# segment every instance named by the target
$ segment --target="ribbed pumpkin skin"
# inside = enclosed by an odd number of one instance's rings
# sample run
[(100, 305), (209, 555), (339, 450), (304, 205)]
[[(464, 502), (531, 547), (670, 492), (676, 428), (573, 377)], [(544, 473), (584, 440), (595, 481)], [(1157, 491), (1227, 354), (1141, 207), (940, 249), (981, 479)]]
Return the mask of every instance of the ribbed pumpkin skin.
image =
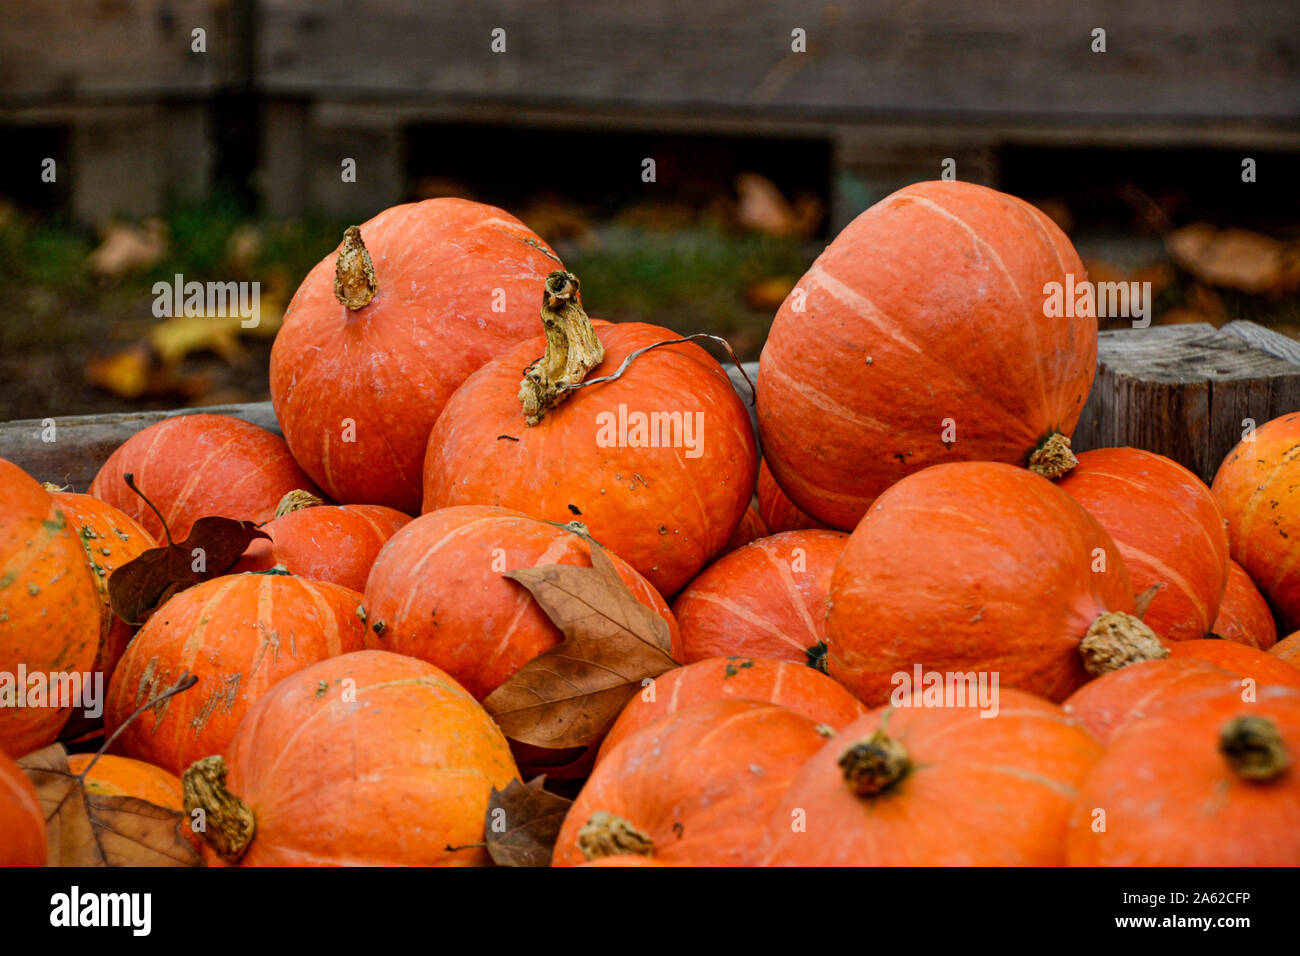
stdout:
[[(376, 559), (364, 596), (368, 623), (366, 646), (416, 657), (443, 669), (481, 701), (529, 660), (564, 641), (562, 635), (524, 586), (503, 576), (508, 571), (553, 564), (590, 566), (590, 544), (563, 528), (502, 508), (467, 506), (430, 511), (396, 533)], [(682, 659), (681, 635), (669, 609), (655, 588), (613, 552), (607, 552), (619, 576), (640, 602), (658, 612), (669, 625), (675, 659)]]
[(165, 603), (142, 627), (123, 655), (109, 687), (104, 726), (110, 735), (140, 706), (188, 671), (200, 678), (197, 685), (163, 704), (140, 715), (123, 732), (114, 746), (115, 752), (156, 765), (178, 776), (196, 759), (222, 753), (251, 704), (280, 679), (324, 658), (362, 649), (364, 625), (356, 613), (363, 599), (360, 594), (336, 585), (286, 575), (240, 574), (219, 577), (181, 592)]
[(765, 657), (805, 664), (809, 660), (805, 652), (825, 639), (826, 604), (833, 570), (848, 541), (848, 534), (826, 530), (806, 530), (779, 534), (760, 539), (721, 558), (695, 578), (674, 603), (673, 610), (682, 633), (687, 662), (733, 655)]
[[(997, 716), (985, 719), (975, 707), (906, 707), (877, 709), (844, 728), (805, 765), (772, 814), (764, 866), (1050, 866), (1064, 863), (1064, 837), (1076, 790), (1101, 753), (1101, 747), (1057, 707), (1034, 696), (1002, 688)], [(883, 727), (887, 735), (904, 746), (912, 769), (891, 787), (874, 796), (858, 797), (847, 785), (838, 762), (846, 750)], [(806, 833), (792, 829), (796, 811), (803, 811)]]
[(824, 524), (811, 517), (794, 505), (780, 488), (767, 465), (766, 459), (761, 459), (756, 488), (759, 509), (759, 513), (767, 525), (770, 535), (789, 531), (826, 528)]
[(1063, 709), (1105, 746), (1128, 722), (1143, 718), (1187, 694), (1207, 688), (1241, 688), (1241, 678), (1210, 662), (1192, 658), (1176, 658), (1133, 663), (1090, 681), (1064, 701)]
[(1274, 645), (1268, 652), (1285, 662), (1300, 669), (1300, 632), (1296, 632)]
[(597, 763), (620, 742), (650, 723), (695, 705), (715, 700), (730, 699), (754, 700), (777, 705), (805, 716), (816, 724), (838, 729), (863, 714), (866, 710), (848, 691), (824, 674), (806, 665), (780, 660), (732, 656), (704, 659), (670, 671), (655, 679), (652, 699), (647, 698), (650, 688), (643, 690), (627, 704), (605, 738), (597, 758)]
[[(625, 559), (664, 595), (674, 594), (726, 545), (752, 499), (757, 463), (756, 444), (746, 411), (721, 366), (702, 349), (690, 343), (660, 348), (640, 355), (618, 380), (573, 391), (536, 426), (526, 426), (518, 397), (522, 369), (545, 352), (545, 336), (528, 341), (489, 362), (456, 392), (431, 432), (424, 467), (424, 512), (457, 505), (496, 505), (564, 524), (575, 519), (587, 525), (593, 538)], [(601, 447), (603, 412), (617, 418), (622, 405), (629, 416), (680, 412), (702, 422), (697, 457), (686, 457), (688, 449), (670, 447)], [(639, 323), (594, 323), (606, 356), (587, 379), (613, 374), (632, 350), (680, 337), (670, 330)]]
[[(1134, 612), (1134, 597), (1118, 546), (1081, 506), (1052, 483), (1021, 468), (989, 461), (939, 465), (905, 478), (882, 495), (852, 535), (832, 577), (827, 627), (830, 673), (869, 706), (885, 704), (893, 689), (892, 674), (911, 671), (914, 664), (942, 672), (998, 671), (1001, 688), (1017, 687), (1059, 702), (1088, 679), (1077, 647), (1098, 616), (1109, 611)], [(1105, 554), (1104, 570), (1093, 571), (1096, 548)]]
[(1207, 661), (1243, 677), (1253, 677), (1260, 685), (1275, 684), (1290, 686), (1300, 689), (1300, 669), (1290, 666), (1276, 656), (1235, 642), (1211, 639), (1170, 645), (1171, 658), (1193, 658)]
[(1300, 412), (1275, 419), (1254, 429), (1255, 442), (1244, 441), (1237, 445), (1220, 466), (1212, 485), (1213, 492), (1228, 522), (1232, 555), (1269, 600), (1277, 616), (1277, 625), (1286, 632), (1300, 627)]
[[(1207, 690), (1183, 696), (1155, 714), (1124, 727), (1085, 780), (1070, 823), (1067, 845), (1068, 863), (1077, 866), (1300, 866), (1300, 769), (1294, 764), (1300, 751), (1300, 690), (1276, 688), (1261, 688), (1256, 702), (1242, 702), (1240, 690)], [(1280, 731), (1292, 764), (1281, 778), (1267, 782), (1242, 780), (1232, 771), (1219, 750), (1220, 732), (1229, 721), (1238, 716), (1265, 717)], [(1093, 832), (1094, 810), (1105, 810), (1105, 831)]]
[(263, 523), (273, 518), (280, 499), (290, 490), (317, 490), (292, 458), (283, 439), (239, 418), (203, 413), (177, 416), (156, 423), (132, 436), (109, 457), (92, 482), (89, 493), (128, 514), (157, 540), (165, 540), (162, 524), (141, 498), (127, 486), (122, 476), (132, 472), (136, 486), (163, 514), (174, 541), (183, 542), (197, 518), (216, 515)]
[[(287, 310), (271, 354), (270, 389), (277, 418), (295, 457), (329, 495), (340, 502), (382, 504), (415, 514), (420, 508), (422, 462), (428, 433), (453, 391), (480, 365), (514, 343), (538, 334), (540, 299), (547, 274), (559, 267), (540, 238), (514, 217), (495, 207), (460, 199), (440, 198), (392, 207), (360, 226), (361, 237), (372, 259), (378, 290), (372, 302), (353, 313), (333, 293), (338, 251), (330, 253), (306, 276)], [(355, 441), (345, 441), (346, 421), (355, 422)]]
[(138, 628), (113, 615), (107, 587), (109, 575), (117, 568), (157, 545), (154, 538), (129, 515), (91, 495), (56, 491), (53, 496), (68, 517), (89, 560), (92, 577), (96, 584), (101, 603), (101, 624), (99, 649), (94, 669), (103, 674), (106, 687), (127, 644)]
[[(33, 479), (10, 462), (0, 458), (0, 586), (0, 671), (8, 672), (16, 685), (23, 665), (29, 675), (43, 675), (48, 684), (53, 674), (87, 673), (93, 670), (100, 641), (101, 605), (86, 557), (71, 518), (52, 496)], [(18, 758), (53, 741), (69, 719), (70, 709), (31, 705), (0, 707), (0, 752)]]
[(339, 585), (363, 592), (372, 564), (383, 546), (396, 531), (411, 521), (410, 516), (385, 506), (373, 505), (321, 505), (290, 512), (261, 527), (272, 538), (253, 541), (232, 572), (269, 570), (281, 564), (293, 574)]
[(825, 741), (812, 721), (785, 708), (750, 700), (716, 700), (691, 707), (641, 728), (605, 754), (572, 806), (556, 841), (553, 866), (576, 866), (587, 859), (578, 845), (578, 832), (598, 810), (618, 815), (652, 840), (655, 859), (677, 866), (752, 866), (757, 860), (764, 829), (773, 807), (798, 770)]
[[(387, 652), (368, 650), (325, 660), (283, 680), (253, 706), (227, 750), (228, 788), (250, 806), (257, 820), (254, 837), (239, 866), (468, 865), (488, 862), (485, 850), (472, 847), (450, 852), (447, 847), (481, 843), (490, 788), (503, 788), (518, 775), (505, 738), (482, 707), (449, 676), (427, 663)], [(342, 681), (355, 681), (354, 700), (344, 696)], [(204, 852), (209, 866), (221, 863), (208, 851)]]
[(1121, 550), (1135, 594), (1154, 586), (1160, 586), (1142, 619), (1165, 641), (1203, 639), (1217, 616), (1228, 573), (1228, 538), (1224, 518), (1208, 488), (1193, 473), (1167, 457), (1134, 448), (1105, 448), (1078, 454), (1078, 464), (1057, 483), (1089, 511), (1107, 531)]
[(1236, 562), (1230, 560), (1227, 584), (1218, 614), (1210, 631), (1224, 639), (1262, 650), (1269, 650), (1277, 641), (1277, 629), (1270, 608), (1249, 576)]
[[(797, 507), (831, 526), (851, 531), (877, 495), (903, 477), (935, 463), (984, 459), (1025, 466), (1032, 451), (1053, 431), (1072, 433), (1094, 376), (1097, 324), (1095, 316), (1053, 317), (1045, 316), (1045, 283), (1084, 282), (1086, 271), (1067, 238), (1043, 213), (1015, 197), (965, 182), (922, 182), (900, 189), (861, 214), (829, 245), (779, 309), (762, 352), (758, 381), (758, 421), (764, 454), (775, 478)], [(946, 418), (955, 424), (955, 441), (944, 444)]]
[(0, 867), (45, 866), (47, 862), (47, 841), (44, 816), (33, 787), (21, 769), (3, 753), (0, 753), (0, 835)]

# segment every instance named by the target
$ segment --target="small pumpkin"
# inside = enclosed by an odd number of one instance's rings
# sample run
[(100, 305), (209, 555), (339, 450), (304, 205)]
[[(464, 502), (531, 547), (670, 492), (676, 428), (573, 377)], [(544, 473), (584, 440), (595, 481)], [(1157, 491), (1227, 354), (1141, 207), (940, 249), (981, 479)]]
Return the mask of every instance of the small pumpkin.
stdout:
[(281, 567), (296, 575), (336, 584), (358, 591), (364, 591), (371, 567), (380, 550), (393, 534), (411, 520), (409, 515), (381, 505), (326, 505), (310, 492), (296, 491), (285, 495), (277, 509), (275, 518), (260, 528), (271, 538), (254, 540), (231, 572), (263, 571)]
[(1261, 425), (1229, 453), (1216, 474), (1211, 488), (1228, 522), (1232, 557), (1242, 566), (1270, 602), (1277, 615), (1277, 624), (1287, 632), (1300, 627), (1300, 413), (1291, 413)]
[(778, 705), (805, 716), (820, 726), (837, 730), (864, 713), (864, 708), (847, 690), (822, 673), (804, 665), (782, 660), (730, 656), (704, 659), (667, 672), (659, 677), (629, 701), (604, 739), (597, 762), (620, 742), (648, 724), (696, 704), (723, 699), (755, 700)]
[(1193, 658), (1210, 662), (1242, 677), (1254, 678), (1260, 685), (1279, 684), (1300, 688), (1300, 669), (1291, 666), (1277, 656), (1242, 644), (1224, 640), (1207, 639), (1198, 641), (1182, 642), (1169, 646), (1172, 658)]
[(554, 846), (554, 866), (573, 866), (602, 856), (641, 855), (674, 865), (698, 866), (715, 865), (748, 866), (756, 863), (765, 826), (774, 805), (804, 762), (816, 752), (824, 740), (812, 720), (781, 707), (756, 701), (724, 699), (694, 705), (645, 726), (605, 753), (570, 809)]
[(505, 739), (483, 708), (450, 676), (423, 661), (383, 651), (367, 650), (326, 659), (286, 677), (253, 705), (222, 757), (208, 757), (192, 765), (183, 776), (187, 810), (203, 807), (207, 821), (204, 856), (209, 865), (234, 864), (243, 866), (466, 865), (485, 863), (484, 822), (491, 788), (503, 789), (518, 775)]
[[(363, 596), (342, 586), (282, 574), (250, 573), (221, 576), (180, 592), (153, 614), (129, 645), (109, 685), (104, 720), (109, 735), (121, 729), (113, 750), (178, 774), (199, 758), (224, 752), (239, 723), (253, 702), (281, 679), (327, 657), (363, 649), (364, 625), (358, 614)], [(197, 685), (125, 723), (140, 706), (177, 681), (186, 671), (199, 677)]]
[(1247, 573), (1234, 561), (1230, 560), (1227, 584), (1217, 617), (1210, 631), (1226, 640), (1244, 644), (1260, 650), (1269, 650), (1277, 642), (1277, 628), (1270, 609), (1266, 601)]
[(755, 504), (751, 502), (750, 507), (746, 510), (741, 522), (721, 551), (722, 556), (728, 554), (758, 539), (768, 536), (770, 532), (759, 513)]
[(287, 309), (270, 355), (270, 392), (276, 416), (295, 457), (318, 484), (337, 502), (381, 504), (413, 514), (420, 509), (422, 460), (429, 431), (452, 393), (480, 365), (506, 348), (536, 334), (536, 302), (546, 276), (560, 262), (542, 240), (515, 217), (495, 207), (457, 198), (439, 198), (392, 207), (345, 233), (341, 244), (306, 276)]
[[(368, 621), (367, 646), (413, 656), (445, 670), (481, 701), (530, 660), (565, 639), (524, 586), (503, 576), (509, 571), (551, 564), (590, 566), (590, 543), (572, 530), (501, 508), (465, 505), (431, 512), (409, 523), (389, 540), (375, 561), (364, 597)], [(675, 618), (655, 588), (617, 555), (609, 553), (615, 569), (638, 600), (658, 613), (668, 624), (675, 658), (681, 660), (682, 644)]]
[(1167, 457), (1134, 448), (1105, 448), (1080, 453), (1077, 465), (1059, 481), (1059, 486), (1081, 503), (1112, 537), (1123, 556), (1135, 593), (1157, 587), (1142, 620), (1165, 641), (1203, 639), (1217, 617), (1228, 574), (1228, 538), (1224, 519), (1209, 489), (1190, 471)]
[(826, 530), (803, 530), (764, 537), (719, 559), (691, 582), (674, 603), (673, 612), (681, 629), (687, 662), (732, 655), (755, 656), (818, 664), (824, 651), (826, 606), (832, 572), (848, 541), (848, 534)]
[(1104, 675), (1086, 684), (1067, 698), (1063, 706), (1065, 712), (1080, 722), (1103, 745), (1108, 744), (1118, 731), (1130, 721), (1144, 717), (1186, 694), (1206, 688), (1241, 687), (1241, 677), (1210, 662), (1193, 658), (1172, 658), (1138, 662)]
[(47, 862), (47, 839), (44, 815), (36, 793), (28, 778), (13, 760), (0, 751), (0, 833), (4, 834), (0, 842), (0, 867), (30, 867), (45, 866)]
[[(49, 706), (54, 675), (86, 675), (94, 669), (99, 648), (102, 617), (100, 598), (72, 519), (50, 493), (14, 464), (0, 458), (0, 618), (0, 673), (0, 729), (0, 752), (17, 758), (54, 741), (70, 717), (71, 706)], [(29, 695), (40, 692), (40, 701)], [(60, 682), (59, 693), (68, 686)]]
[(994, 462), (962, 462), (935, 466), (905, 477), (881, 496), (851, 536), (831, 578), (827, 631), (829, 673), (871, 707), (889, 700), (898, 673), (910, 673), (914, 664), (936, 672), (996, 672), (1003, 688), (1016, 687), (1060, 702), (1091, 677), (1135, 660), (1167, 655), (1156, 636), (1134, 614), (1134, 596), (1121, 552), (1103, 528), (1076, 501), (1049, 481), (1022, 468)]
[[(161, 768), (138, 760), (111, 754), (84, 754), (69, 754), (67, 761), (70, 774), (79, 775), (89, 770), (84, 779), (84, 786), (87, 793), (109, 796), (121, 796), (132, 797), (168, 809), (184, 813), (182, 785), (179, 778)], [(198, 853), (201, 847), (201, 840), (191, 827), (188, 820), (182, 820), (177, 822), (182, 834)]]
[[(750, 504), (757, 467), (757, 452), (749, 416), (724, 370), (706, 351), (690, 342), (654, 348), (631, 359), (633, 352), (680, 338), (667, 329), (641, 323), (593, 324), (580, 305), (578, 279), (560, 271), (548, 277), (541, 310), (548, 335), (525, 342), (488, 362), (455, 392), (431, 431), (424, 466), (424, 512), (459, 505), (494, 505), (557, 522), (582, 521), (595, 539), (624, 559), (664, 594), (674, 594), (726, 545)], [(625, 361), (629, 363), (618, 379), (592, 384), (616, 373)]]
[(109, 456), (91, 484), (89, 493), (126, 513), (160, 542), (164, 537), (163, 523), (142, 498), (127, 485), (124, 476), (132, 473), (138, 491), (160, 511), (174, 542), (184, 541), (196, 519), (210, 514), (262, 523), (273, 519), (279, 501), (289, 492), (300, 488), (317, 491), (292, 457), (282, 438), (246, 421), (228, 416), (203, 413), (180, 415), (157, 422), (132, 436)]
[[(1206, 690), (1185, 695), (1149, 716), (1128, 724), (1114, 739), (1084, 781), (1070, 823), (1066, 847), (1070, 866), (1293, 866), (1300, 862), (1300, 738), (1300, 691), (1288, 687), (1261, 688), (1256, 701), (1243, 701), (1240, 689)], [(1104, 810), (1104, 827), (1096, 825)]]
[(1101, 754), (1101, 747), (1055, 705), (1029, 694), (1003, 688), (993, 718), (974, 706), (880, 708), (848, 725), (809, 760), (773, 810), (764, 865), (833, 866), (1050, 866), (1064, 863), (1064, 836), (1078, 787)]
[(1095, 374), (1097, 322), (1091, 303), (1061, 301), (1065, 289), (1087, 289), (1085, 268), (1067, 238), (1044, 213), (1013, 196), (964, 181), (919, 182), (891, 194), (858, 216), (825, 249), (779, 309), (764, 346), (759, 364), (757, 414), (762, 447), (773, 476), (797, 507), (833, 527), (851, 531), (877, 496), (903, 477), (935, 463), (984, 459), (1029, 467), (1056, 478), (1074, 462), (1068, 443)]
[(1283, 661), (1300, 669), (1300, 632), (1296, 632), (1274, 645), (1268, 652)]
[(767, 525), (770, 534), (809, 529), (823, 529), (827, 526), (811, 517), (794, 505), (781, 489), (767, 466), (766, 459), (761, 459), (756, 487), (759, 514)]

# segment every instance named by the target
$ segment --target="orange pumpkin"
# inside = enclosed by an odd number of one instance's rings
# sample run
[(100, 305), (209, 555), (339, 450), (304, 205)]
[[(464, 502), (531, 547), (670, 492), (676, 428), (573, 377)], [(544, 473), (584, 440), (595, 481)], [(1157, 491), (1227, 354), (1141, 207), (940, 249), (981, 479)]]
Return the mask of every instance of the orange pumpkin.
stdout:
[(1300, 688), (1300, 668), (1293, 667), (1275, 655), (1238, 643), (1222, 640), (1209, 639), (1175, 644), (1170, 646), (1171, 657), (1177, 658), (1193, 658), (1207, 661), (1238, 675), (1255, 679), (1260, 685), (1279, 684)]
[(804, 665), (781, 660), (732, 656), (704, 659), (667, 672), (656, 679), (627, 704), (605, 737), (597, 758), (597, 763), (620, 742), (650, 723), (700, 703), (724, 699), (756, 700), (781, 706), (808, 718), (818, 725), (838, 729), (864, 713), (864, 708), (847, 690), (822, 673)]
[[(674, 594), (726, 545), (743, 516), (753, 494), (758, 455), (748, 415), (723, 368), (701, 348), (689, 342), (640, 353), (617, 380), (565, 390), (566, 397), (528, 425), (521, 401), (521, 369), (540, 376), (554, 361), (530, 366), (540, 356), (557, 354), (545, 338), (535, 338), (493, 359), (456, 390), (431, 432), (424, 467), (424, 511), (459, 505), (496, 505), (557, 522), (582, 521), (596, 540), (626, 560), (664, 595)], [(551, 275), (542, 306), (553, 331), (560, 321), (565, 334), (588, 345), (593, 359), (603, 345), (603, 358), (588, 374), (586, 382), (614, 374), (635, 350), (679, 338), (668, 329), (637, 323), (592, 325), (576, 301), (577, 279), (566, 273)]]
[(138, 707), (178, 680), (186, 670), (199, 678), (196, 686), (137, 716), (118, 736), (114, 750), (178, 774), (200, 757), (222, 753), (251, 704), (279, 680), (319, 660), (363, 648), (364, 625), (358, 614), (363, 596), (337, 585), (281, 574), (249, 574), (224, 575), (180, 592), (153, 614), (128, 647), (109, 686), (104, 729), (112, 735)]
[(202, 516), (217, 515), (261, 523), (271, 520), (282, 497), (295, 489), (315, 490), (280, 437), (246, 421), (225, 415), (191, 414), (164, 419), (135, 434), (113, 452), (97, 474), (88, 492), (132, 517), (159, 542), (165, 538), (163, 524), (140, 496), (128, 488), (123, 475), (132, 473), (137, 488), (161, 512), (174, 541), (183, 542), (195, 521)]
[(33, 786), (19, 767), (0, 751), (0, 833), (4, 834), (0, 842), (0, 867), (45, 866), (47, 861), (47, 839), (44, 815)]
[[(563, 636), (524, 586), (503, 576), (507, 571), (553, 564), (590, 566), (590, 544), (568, 529), (501, 508), (465, 506), (431, 512), (411, 522), (392, 537), (375, 562), (364, 596), (369, 625), (366, 646), (413, 656), (446, 670), (481, 701), (531, 659), (562, 642)], [(616, 571), (638, 600), (661, 615), (669, 625), (675, 659), (681, 660), (682, 646), (676, 621), (657, 590), (619, 557), (609, 553)]]
[(824, 524), (810, 517), (791, 502), (777, 483), (766, 463), (766, 459), (761, 459), (756, 488), (759, 514), (767, 525), (770, 535), (788, 531), (827, 528)]
[(1277, 624), (1287, 631), (1300, 627), (1300, 413), (1288, 414), (1258, 427), (1225, 458), (1212, 483), (1214, 494), (1228, 522), (1232, 555), (1269, 599), (1277, 616)]
[[(182, 786), (180, 779), (167, 771), (145, 762), (111, 754), (102, 754), (96, 760), (94, 754), (75, 754), (67, 756), (69, 771), (76, 776), (89, 770), (84, 779), (85, 791), (93, 794), (132, 797), (168, 809), (184, 813)], [(178, 821), (179, 831), (197, 852), (201, 847), (201, 841), (186, 820)]]
[(291, 493), (282, 500), (275, 518), (261, 528), (271, 538), (254, 540), (231, 572), (271, 570), (279, 565), (296, 575), (336, 584), (358, 591), (364, 591), (371, 567), (380, 550), (393, 534), (411, 520), (410, 516), (382, 505), (324, 505), (320, 499), (306, 493)]
[(1001, 689), (996, 716), (987, 719), (978, 707), (887, 706), (856, 720), (828, 742), (802, 769), (772, 813), (765, 865), (836, 866), (1050, 866), (1064, 863), (1064, 836), (1077, 789), (1102, 752), (1099, 745), (1055, 706), (1029, 694)]
[(1277, 642), (1277, 630), (1270, 608), (1246, 572), (1234, 561), (1230, 560), (1227, 584), (1217, 617), (1210, 631), (1226, 640), (1244, 644), (1262, 650), (1269, 650)]
[(681, 629), (687, 662), (730, 655), (759, 656), (805, 663), (819, 661), (824, 649), (826, 605), (832, 572), (847, 543), (848, 535), (827, 530), (804, 530), (764, 537), (723, 557), (695, 578), (674, 602), (673, 611)]
[(926, 672), (997, 672), (1002, 687), (1016, 687), (1060, 702), (1092, 676), (1128, 662), (1166, 654), (1153, 633), (1134, 617), (1134, 597), (1121, 552), (1101, 526), (1063, 490), (1027, 470), (1000, 463), (972, 462), (938, 465), (906, 477), (880, 497), (852, 535), (831, 579), (827, 632), (829, 673), (871, 707), (885, 703), (895, 686), (895, 676), (921, 666)]
[(1069, 442), (1095, 372), (1097, 321), (1090, 303), (1054, 301), (1045, 294), (1053, 282), (1059, 292), (1085, 286), (1086, 271), (1066, 236), (1040, 211), (1015, 197), (964, 181), (920, 182), (893, 193), (857, 217), (825, 249), (780, 308), (762, 351), (758, 380), (758, 424), (765, 457), (776, 481), (797, 507), (831, 526), (851, 531), (877, 496), (904, 476), (936, 463), (982, 459), (1032, 467), (1052, 478), (1072, 464)]
[(728, 554), (756, 540), (766, 537), (770, 532), (752, 501), (750, 507), (746, 510), (741, 522), (721, 551), (722, 556)]
[(1283, 661), (1300, 669), (1300, 632), (1296, 632), (1274, 645), (1268, 652)]
[(1080, 453), (1077, 464), (1058, 484), (1084, 506), (1111, 536), (1123, 556), (1134, 591), (1140, 594), (1152, 586), (1158, 588), (1142, 620), (1165, 641), (1203, 639), (1217, 617), (1228, 574), (1228, 538), (1224, 519), (1209, 489), (1190, 471), (1165, 456), (1133, 448), (1106, 448)]
[(601, 856), (646, 855), (672, 865), (754, 865), (760, 850), (764, 827), (773, 807), (802, 764), (818, 750), (824, 739), (811, 720), (786, 708), (756, 701), (727, 699), (697, 704), (640, 728), (603, 756), (567, 815), (554, 847), (553, 866), (573, 866)]
[(546, 276), (559, 261), (537, 235), (502, 209), (461, 199), (440, 198), (392, 207), (346, 233), (338, 251), (327, 256), (306, 276), (286, 311), (270, 357), (270, 390), (276, 416), (296, 459), (329, 495), (340, 502), (381, 504), (414, 514), (420, 507), (422, 462), (428, 433), (453, 391), (480, 365), (509, 346), (537, 333), (536, 303)]
[(1070, 866), (1293, 866), (1300, 863), (1300, 772), (1295, 765), (1300, 752), (1300, 691), (1290, 688), (1263, 688), (1254, 702), (1243, 701), (1240, 689), (1206, 690), (1182, 696), (1152, 715), (1128, 724), (1115, 738), (1084, 781), (1068, 828), (1067, 855)]
[(425, 662), (382, 651), (366, 650), (321, 661), (284, 679), (253, 705), (222, 758), (197, 762), (184, 775), (187, 808), (204, 807), (207, 817), (205, 858), (209, 864), (235, 863), (243, 866), (470, 865), (488, 861), (482, 842), (490, 789), (503, 789), (518, 775), (505, 739), (483, 708), (448, 675)]
[[(64, 692), (75, 688), (94, 668), (99, 647), (102, 618), (99, 594), (71, 517), (49, 493), (17, 466), (0, 458), (0, 608), (0, 704), (0, 752), (16, 758), (54, 741), (70, 717), (72, 700), (64, 700)], [(80, 675), (75, 683), (65, 683), (59, 675)], [(56, 693), (66, 706), (48, 706)]]
[(1097, 678), (1073, 693), (1064, 703), (1063, 709), (1087, 729), (1103, 744), (1108, 744), (1118, 731), (1129, 722), (1146, 716), (1189, 693), (1207, 688), (1241, 687), (1241, 678), (1210, 662), (1192, 658), (1168, 659), (1138, 662)]

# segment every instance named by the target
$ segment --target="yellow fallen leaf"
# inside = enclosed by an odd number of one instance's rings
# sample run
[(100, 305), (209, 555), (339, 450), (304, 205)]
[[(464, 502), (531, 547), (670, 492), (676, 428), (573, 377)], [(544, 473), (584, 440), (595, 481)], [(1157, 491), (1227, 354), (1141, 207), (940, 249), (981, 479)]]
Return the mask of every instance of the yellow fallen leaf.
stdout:
[(128, 399), (138, 398), (148, 390), (153, 358), (144, 345), (136, 345), (114, 355), (89, 360), (86, 367), (86, 374), (89, 381), (121, 398)]

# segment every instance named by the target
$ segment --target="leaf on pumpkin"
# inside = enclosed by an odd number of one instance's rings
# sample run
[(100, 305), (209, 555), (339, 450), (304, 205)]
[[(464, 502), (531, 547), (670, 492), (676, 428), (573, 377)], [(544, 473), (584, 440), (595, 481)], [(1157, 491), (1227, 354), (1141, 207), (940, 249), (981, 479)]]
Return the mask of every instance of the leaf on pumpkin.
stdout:
[(196, 866), (201, 861), (180, 830), (186, 814), (131, 797), (102, 795), (86, 792), (82, 778), (69, 770), (66, 751), (61, 744), (52, 744), (17, 761), (35, 788), (45, 818), (49, 847), (48, 866), (114, 867), (119, 866)]
[(514, 779), (502, 790), (492, 788), (485, 820), (485, 838), (489, 854), (497, 865), (516, 867), (545, 867), (550, 865), (553, 849), (564, 820), (573, 801), (544, 790), (545, 776), (538, 776), (526, 784)]
[[(196, 521), (185, 541), (150, 549), (113, 571), (108, 580), (110, 602), (114, 613), (128, 623), (141, 624), (170, 597), (182, 590), (225, 573), (238, 561), (253, 540), (270, 537), (253, 522), (218, 516), (205, 516)], [(198, 560), (196, 549), (202, 550), (201, 570), (194, 570)]]
[(1136, 616), (1140, 619), (1144, 619), (1149, 608), (1154, 599), (1162, 588), (1163, 583), (1157, 583), (1149, 587), (1135, 597), (1135, 610)]
[(641, 688), (641, 682), (679, 666), (671, 655), (671, 637), (666, 621), (651, 608), (641, 603), (620, 579), (610, 558), (598, 544), (591, 542), (591, 566), (551, 565), (506, 572), (506, 576), (524, 585), (566, 638), (562, 644), (532, 659), (484, 700), (484, 705), (513, 742), (550, 750), (594, 747), (599, 743), (628, 700)]

